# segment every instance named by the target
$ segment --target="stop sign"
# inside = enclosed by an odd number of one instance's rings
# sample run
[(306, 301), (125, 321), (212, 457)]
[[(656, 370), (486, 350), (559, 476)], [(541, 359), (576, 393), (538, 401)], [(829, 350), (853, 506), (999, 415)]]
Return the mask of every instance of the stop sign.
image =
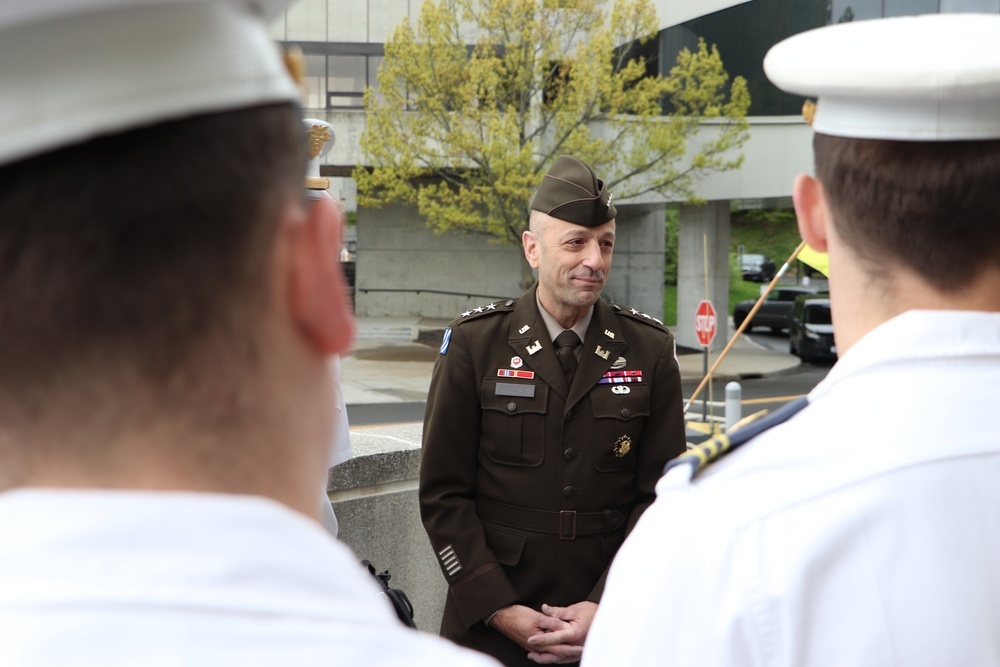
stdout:
[(697, 307), (695, 317), (695, 331), (701, 345), (707, 347), (712, 343), (716, 333), (716, 312), (711, 301), (707, 300), (701, 300)]

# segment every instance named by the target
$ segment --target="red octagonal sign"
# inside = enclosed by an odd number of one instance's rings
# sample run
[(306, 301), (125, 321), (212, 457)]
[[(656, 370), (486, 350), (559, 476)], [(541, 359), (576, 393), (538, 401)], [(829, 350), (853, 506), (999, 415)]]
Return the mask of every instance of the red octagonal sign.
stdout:
[(695, 328), (696, 334), (701, 345), (707, 347), (711, 344), (716, 334), (716, 312), (711, 301), (707, 300), (701, 300), (697, 307), (695, 317)]

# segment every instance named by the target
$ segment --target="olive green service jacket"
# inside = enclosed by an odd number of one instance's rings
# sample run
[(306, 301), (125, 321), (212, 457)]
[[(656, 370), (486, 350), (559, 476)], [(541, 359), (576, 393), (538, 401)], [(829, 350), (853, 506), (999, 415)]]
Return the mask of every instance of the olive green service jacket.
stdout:
[(686, 450), (681, 384), (673, 336), (663, 325), (636, 310), (598, 300), (572, 383), (569, 387), (536, 303), (536, 285), (517, 300), (500, 301), (462, 313), (446, 331), (432, 379), (425, 416), (419, 497), (422, 519), (449, 587), (442, 624), (443, 636), (495, 656), (508, 665), (528, 665), (526, 651), (484, 623), (496, 610), (515, 602), (539, 610), (542, 603), (560, 606), (600, 599), (608, 566), (625, 536), (654, 497), (654, 487), (667, 461)]

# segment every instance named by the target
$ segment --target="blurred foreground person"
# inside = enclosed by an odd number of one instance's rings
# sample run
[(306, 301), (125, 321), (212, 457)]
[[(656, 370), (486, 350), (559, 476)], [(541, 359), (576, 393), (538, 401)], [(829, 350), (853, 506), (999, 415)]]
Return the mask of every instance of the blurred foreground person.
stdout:
[[(1000, 538), (1000, 426), (996, 420), (995, 386), (1000, 374), (1000, 221), (996, 207), (1000, 174), (1000, 15), (960, 15), (909, 17), (842, 24), (797, 35), (775, 46), (764, 61), (765, 72), (780, 89), (818, 98), (813, 125), (816, 176), (798, 176), (793, 189), (801, 236), (816, 250), (829, 252), (829, 285), (840, 360), (807, 398), (671, 463), (657, 486), (657, 498), (619, 552), (584, 653), (583, 665), (908, 666), (1000, 664)], [(727, 455), (708, 464), (718, 450)]]
[(401, 626), (354, 555), (322, 530), (318, 500), (337, 427), (330, 358), (348, 349), (354, 331), (338, 259), (341, 213), (333, 200), (306, 202), (302, 189), (306, 160), (297, 90), (267, 34), (266, 23), (285, 3), (205, 0), (37, 0), (0, 7), (0, 149), (0, 551), (0, 663), (6, 666), (97, 665), (489, 665), (491, 660)]

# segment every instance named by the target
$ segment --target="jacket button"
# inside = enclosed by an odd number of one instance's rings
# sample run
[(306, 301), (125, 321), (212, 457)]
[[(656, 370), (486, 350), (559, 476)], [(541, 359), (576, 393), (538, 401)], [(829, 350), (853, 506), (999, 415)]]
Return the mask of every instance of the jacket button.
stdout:
[(515, 402), (512, 401), (507, 404), (507, 407), (508, 411), (512, 411), (516, 410), (517, 406)]
[(563, 490), (562, 492), (565, 497), (571, 497), (574, 495), (575, 491), (573, 487), (571, 486), (566, 486)]
[(564, 452), (564, 458), (568, 460), (572, 460), (575, 457), (576, 453), (572, 448), (567, 448)]
[(564, 421), (569, 422), (574, 416), (574, 412), (570, 411), (565, 414)]
[(627, 408), (623, 408), (621, 411), (621, 415), (627, 419), (630, 415), (630, 410)]

